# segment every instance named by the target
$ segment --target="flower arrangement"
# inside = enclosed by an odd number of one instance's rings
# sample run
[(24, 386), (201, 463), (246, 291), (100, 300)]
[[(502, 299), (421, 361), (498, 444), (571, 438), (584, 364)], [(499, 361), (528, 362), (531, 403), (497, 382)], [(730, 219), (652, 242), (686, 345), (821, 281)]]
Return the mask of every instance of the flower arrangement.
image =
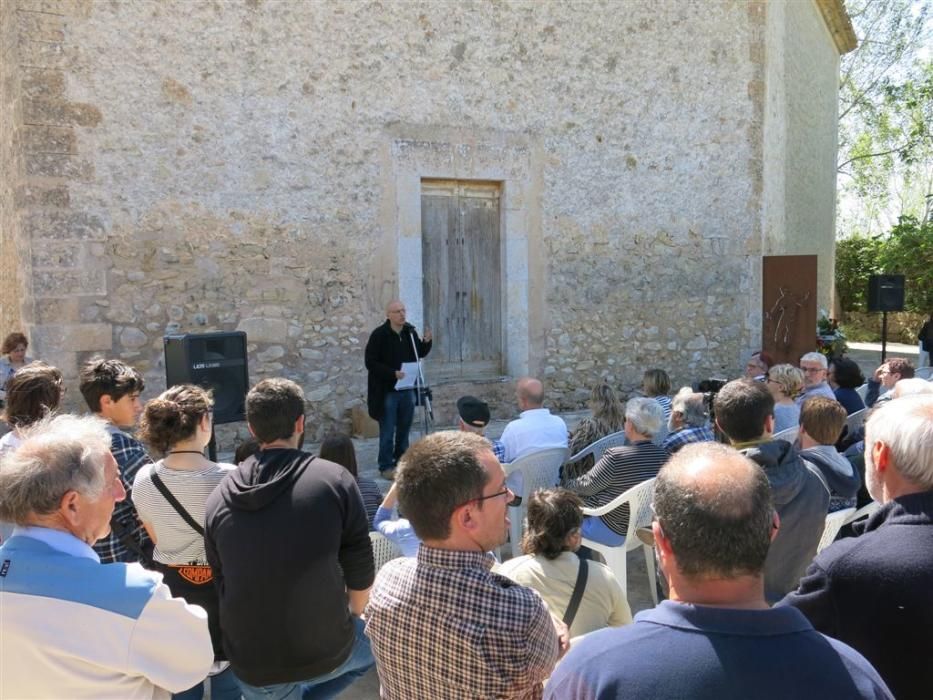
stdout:
[(846, 336), (836, 320), (829, 317), (827, 312), (821, 309), (819, 317), (817, 321), (817, 350), (823, 354), (829, 359), (842, 356), (847, 351)]

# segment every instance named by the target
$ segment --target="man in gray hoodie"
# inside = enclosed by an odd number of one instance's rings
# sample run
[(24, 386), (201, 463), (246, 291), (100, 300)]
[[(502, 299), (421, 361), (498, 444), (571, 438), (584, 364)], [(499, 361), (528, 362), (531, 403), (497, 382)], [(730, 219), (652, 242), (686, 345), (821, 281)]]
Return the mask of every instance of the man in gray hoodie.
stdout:
[(818, 396), (808, 400), (801, 409), (799, 439), (800, 455), (805, 461), (817, 468), (823, 477), (830, 492), (829, 512), (856, 506), (856, 494), (860, 488), (861, 480), (858, 472), (850, 461), (836, 450), (835, 445), (845, 424), (847, 415), (846, 410), (839, 402)]
[(772, 440), (774, 399), (763, 383), (741, 379), (727, 383), (716, 396), (714, 406), (716, 424), (729, 439), (732, 445), (763, 468), (771, 487), (774, 504), (780, 519), (779, 531), (772, 543), (765, 564), (765, 595), (769, 603), (774, 603), (794, 588), (815, 555), (824, 527), (830, 495), (821, 478), (803, 463), (796, 448), (785, 440)]

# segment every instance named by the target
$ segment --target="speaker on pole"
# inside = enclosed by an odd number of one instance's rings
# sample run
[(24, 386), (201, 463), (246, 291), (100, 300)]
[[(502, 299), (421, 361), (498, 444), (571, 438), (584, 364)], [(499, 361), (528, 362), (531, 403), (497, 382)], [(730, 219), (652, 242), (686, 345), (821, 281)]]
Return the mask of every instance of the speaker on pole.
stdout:
[(167, 387), (183, 384), (196, 384), (212, 391), (214, 400), (213, 419), (215, 425), (245, 420), (245, 398), (249, 385), (246, 351), (246, 334), (240, 331), (198, 334), (186, 334), (163, 336), (164, 345), (166, 380)]
[(868, 312), (887, 312), (902, 311), (904, 307), (905, 289), (905, 276), (898, 274), (881, 274), (869, 276), (868, 305)]

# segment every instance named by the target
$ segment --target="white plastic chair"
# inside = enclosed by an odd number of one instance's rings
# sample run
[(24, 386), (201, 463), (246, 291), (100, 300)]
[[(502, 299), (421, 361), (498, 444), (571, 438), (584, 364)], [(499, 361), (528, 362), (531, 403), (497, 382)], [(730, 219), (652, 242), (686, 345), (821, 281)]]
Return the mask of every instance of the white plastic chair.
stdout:
[(579, 461), (587, 456), (592, 454), (594, 458), (594, 462), (598, 462), (607, 450), (611, 448), (624, 446), (626, 438), (624, 430), (603, 437), (592, 443), (567, 459), (565, 463), (574, 463)]
[(582, 539), (582, 544), (602, 554), (627, 595), (627, 552), (638, 547), (643, 548), (651, 591), (652, 600), (657, 606), (656, 575), (653, 549), (642, 544), (636, 535), (636, 529), (650, 525), (652, 518), (650, 506), (653, 496), (655, 478), (651, 478), (631, 488), (605, 505), (597, 508), (583, 508), (584, 515), (596, 517), (608, 514), (624, 504), (629, 504), (630, 515), (624, 543), (614, 547), (598, 543), (586, 538)]
[(928, 380), (933, 380), (933, 367), (924, 367), (915, 369), (914, 377), (917, 377)]
[(871, 502), (862, 507), (850, 515), (843, 524), (846, 525), (855, 522), (871, 515), (880, 508), (880, 504), (875, 501), (871, 501)]
[(795, 426), (784, 430), (777, 433), (772, 436), (772, 439), (777, 440), (784, 440), (793, 444), (796, 442), (799, 432), (799, 426)]
[(868, 382), (864, 383), (856, 389), (856, 393), (859, 395), (863, 402), (865, 401), (867, 396), (868, 390)]
[(375, 563), (375, 570), (378, 572), (381, 567), (389, 561), (403, 556), (401, 550), (390, 540), (379, 532), (370, 531), (369, 534), (372, 545)]
[(823, 534), (818, 544), (817, 553), (833, 542), (840, 529), (856, 511), (855, 507), (851, 507), (830, 513), (826, 516)]
[(503, 466), (511, 487), (515, 482), (513, 475), (517, 472), (521, 474), (521, 493), (515, 493), (523, 499), (519, 506), (511, 507), (509, 511), (511, 548), (513, 557), (521, 555), (521, 544), (527, 505), (531, 493), (540, 488), (553, 488), (558, 484), (560, 466), (564, 464), (569, 453), (569, 448), (549, 448), (531, 453)]
[(868, 416), (868, 408), (864, 408), (849, 415), (846, 420), (846, 425), (849, 435), (863, 426)]

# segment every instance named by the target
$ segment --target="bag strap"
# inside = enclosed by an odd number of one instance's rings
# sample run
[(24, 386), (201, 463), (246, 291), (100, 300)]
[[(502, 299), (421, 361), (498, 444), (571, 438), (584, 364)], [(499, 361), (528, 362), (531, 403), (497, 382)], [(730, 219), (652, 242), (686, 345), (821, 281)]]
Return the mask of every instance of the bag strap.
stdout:
[(570, 627), (577, 613), (586, 585), (588, 574), (588, 564), (587, 560), (583, 558), (579, 558), (579, 566), (576, 580), (570, 601), (563, 617), (563, 623)]
[(153, 561), (151, 554), (145, 551), (139, 542), (134, 538), (121, 521), (116, 518), (116, 516), (112, 516), (110, 522), (112, 531), (123, 545), (137, 556), (140, 564), (147, 568), (151, 568)]
[(192, 517), (169, 490), (153, 468), (151, 475), (151, 480), (156, 487), (179, 515), (183, 518), (188, 525), (197, 532), (200, 536), (204, 537), (204, 528), (192, 518)]

